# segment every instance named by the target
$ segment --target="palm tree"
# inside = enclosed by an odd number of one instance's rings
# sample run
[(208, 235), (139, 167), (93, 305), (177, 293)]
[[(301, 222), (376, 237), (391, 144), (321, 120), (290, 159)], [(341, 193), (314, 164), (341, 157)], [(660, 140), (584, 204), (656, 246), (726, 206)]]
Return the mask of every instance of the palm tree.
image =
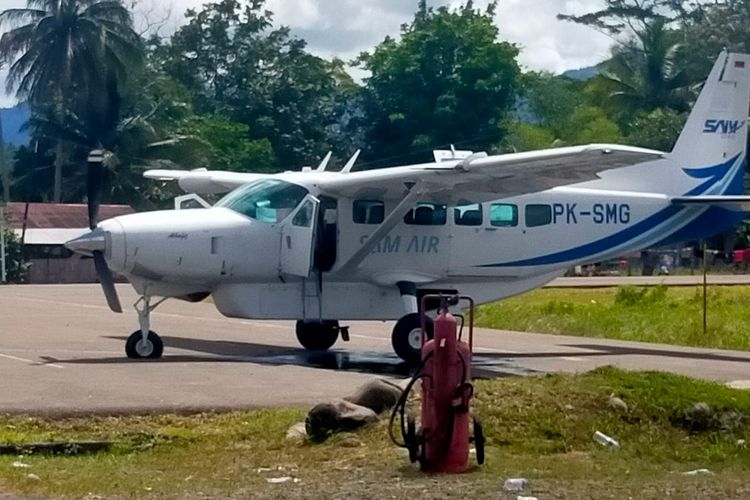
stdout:
[[(119, 118), (119, 87), (127, 76), (128, 65), (142, 57), (141, 39), (133, 29), (130, 13), (120, 0), (27, 0), (27, 8), (8, 9), (0, 13), (0, 28), (12, 23), (14, 28), (4, 33), (0, 39), (0, 63), (9, 63), (8, 91), (29, 102), (34, 113), (51, 116), (64, 128), (64, 121), (71, 116), (78, 116), (104, 136), (115, 131)], [(53, 198), (59, 203), (61, 197), (62, 168), (65, 161), (65, 140), (57, 136)]]
[(682, 46), (679, 42), (677, 33), (668, 28), (666, 19), (660, 18), (646, 25), (644, 29), (636, 33), (636, 38), (629, 44), (619, 49), (608, 63), (604, 72), (594, 84), (594, 89), (605, 93), (608, 101), (616, 108), (632, 112), (643, 111), (649, 112), (659, 108), (669, 108), (681, 113), (689, 108), (691, 79), (682, 62)]

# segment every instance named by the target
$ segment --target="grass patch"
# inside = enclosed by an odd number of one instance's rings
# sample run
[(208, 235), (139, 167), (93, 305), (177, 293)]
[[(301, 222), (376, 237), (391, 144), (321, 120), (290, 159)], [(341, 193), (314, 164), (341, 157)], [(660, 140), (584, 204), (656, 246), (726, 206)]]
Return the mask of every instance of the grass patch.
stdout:
[(627, 287), (592, 289), (540, 289), (500, 302), (479, 307), (477, 315), (477, 325), (485, 327), (521, 331), (571, 335), (727, 349), (750, 350), (750, 286), (719, 287), (709, 287), (708, 304), (708, 334), (703, 335), (703, 306), (702, 289), (698, 287)]
[[(388, 498), (428, 498), (458, 496), (469, 498), (515, 498), (501, 489), (504, 478), (522, 476), (531, 480), (531, 494), (544, 498), (662, 498), (666, 495), (678, 498), (742, 498), (750, 494), (746, 479), (750, 468), (750, 452), (740, 440), (750, 440), (750, 393), (729, 389), (719, 385), (661, 373), (632, 373), (604, 367), (584, 375), (558, 375), (528, 379), (515, 378), (477, 381), (476, 411), (483, 419), (488, 441), (486, 466), (463, 475), (427, 477), (408, 465), (407, 457), (388, 440), (384, 421), (358, 434), (363, 446), (351, 447), (351, 440), (335, 437), (322, 444), (293, 444), (284, 440), (288, 427), (304, 417), (305, 409), (260, 410), (219, 415), (130, 417), (48, 420), (32, 417), (0, 417), (0, 441), (34, 441), (46, 439), (111, 439), (123, 443), (114, 450), (89, 455), (0, 457), (0, 489), (35, 496), (72, 497), (98, 496), (180, 498), (225, 497)], [(685, 417), (685, 410), (697, 402), (709, 403), (714, 412), (706, 425), (696, 429)], [(603, 449), (591, 439), (597, 429), (620, 440), (620, 450)], [(630, 406), (626, 414), (608, 408), (608, 398), (612, 393), (620, 397)], [(697, 468), (709, 468), (715, 475), (688, 477), (680, 473)], [(277, 485), (267, 479), (286, 475), (298, 479)], [(11, 464), (19, 460), (31, 467), (18, 469)]]

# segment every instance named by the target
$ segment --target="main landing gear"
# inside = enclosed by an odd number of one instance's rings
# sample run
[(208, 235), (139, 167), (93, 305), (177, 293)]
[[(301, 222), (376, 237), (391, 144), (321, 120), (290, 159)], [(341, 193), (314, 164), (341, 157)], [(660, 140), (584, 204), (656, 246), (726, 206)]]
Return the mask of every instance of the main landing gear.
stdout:
[[(410, 313), (398, 320), (393, 329), (392, 336), (392, 345), (395, 353), (407, 363), (416, 365), (420, 362), (421, 358), (422, 337), (420, 319), (419, 313)], [(425, 316), (425, 329), (428, 339), (433, 338), (433, 322), (431, 318)]]
[[(419, 363), (421, 359), (422, 336), (421, 331), (421, 320), (417, 300), (417, 293), (416, 284), (409, 282), (398, 282), (398, 286), (407, 314), (399, 319), (394, 327), (392, 334), (392, 345), (396, 354), (407, 363), (415, 365)], [(433, 323), (431, 318), (425, 316), (425, 332), (428, 339), (433, 338)]]
[(334, 345), (340, 334), (344, 341), (349, 341), (348, 327), (341, 327), (338, 321), (332, 320), (325, 320), (317, 322), (315, 321), (310, 322), (302, 321), (297, 321), (296, 326), (296, 336), (301, 345), (306, 349), (312, 351), (323, 351), (328, 349)]
[(163, 343), (160, 337), (150, 329), (150, 313), (157, 307), (167, 299), (163, 298), (152, 305), (150, 304), (151, 296), (143, 296), (133, 305), (138, 314), (140, 329), (132, 333), (127, 340), (125, 348), (127, 357), (133, 359), (157, 359), (161, 357), (163, 353)]

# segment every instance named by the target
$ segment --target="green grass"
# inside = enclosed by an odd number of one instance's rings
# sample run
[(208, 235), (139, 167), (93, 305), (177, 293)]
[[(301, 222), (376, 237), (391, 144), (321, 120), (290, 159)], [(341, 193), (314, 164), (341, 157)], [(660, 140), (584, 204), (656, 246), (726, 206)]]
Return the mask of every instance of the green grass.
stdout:
[[(750, 451), (737, 440), (750, 440), (750, 394), (714, 384), (661, 373), (632, 373), (604, 367), (588, 374), (478, 381), (475, 404), (488, 436), (487, 464), (468, 473), (450, 476), (425, 476), (409, 465), (406, 456), (388, 440), (384, 421), (359, 433), (362, 446), (354, 447), (339, 436), (319, 445), (284, 441), (287, 428), (304, 417), (305, 409), (258, 410), (217, 415), (98, 418), (55, 420), (19, 416), (0, 418), (0, 442), (26, 442), (44, 439), (112, 439), (122, 443), (112, 451), (80, 456), (0, 456), (0, 490), (35, 496), (68, 497), (104, 496), (159, 498), (250, 497), (267, 498), (296, 497), (319, 498), (517, 498), (501, 489), (507, 477), (527, 477), (532, 483), (530, 494), (543, 498), (664, 498), (748, 498), (749, 494)], [(702, 400), (715, 409), (715, 416), (699, 428), (686, 419), (685, 409)], [(604, 449), (591, 439), (597, 429), (620, 440), (620, 450)], [(620, 396), (630, 407), (624, 415), (608, 407), (609, 394)], [(299, 479), (298, 483), (269, 484), (267, 478), (287, 475)], [(688, 477), (681, 472), (708, 467), (715, 475)], [(14, 469), (11, 463), (20, 460), (31, 467)]]
[(704, 336), (702, 310), (703, 306), (702, 289), (698, 287), (658, 287), (629, 287), (590, 289), (542, 289), (500, 302), (479, 307), (476, 321), (479, 326), (502, 329), (662, 343), (691, 346), (744, 350), (750, 350), (750, 286), (710, 287), (708, 299), (708, 331)]

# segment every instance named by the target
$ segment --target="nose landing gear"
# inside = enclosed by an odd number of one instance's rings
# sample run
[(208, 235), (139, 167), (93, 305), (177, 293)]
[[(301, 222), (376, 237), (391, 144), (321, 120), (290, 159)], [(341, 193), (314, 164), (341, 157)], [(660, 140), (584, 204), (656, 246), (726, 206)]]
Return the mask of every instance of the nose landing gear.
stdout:
[(152, 305), (150, 304), (151, 296), (143, 296), (133, 305), (138, 314), (140, 329), (132, 333), (126, 341), (125, 351), (128, 358), (133, 359), (157, 359), (162, 356), (164, 346), (160, 336), (150, 329), (150, 313), (166, 300), (166, 297), (161, 299)]
[(341, 331), (343, 339), (348, 341), (348, 330), (339, 326), (339, 322), (334, 320), (326, 320), (319, 322), (313, 322), (297, 321), (296, 326), (296, 335), (299, 342), (305, 349), (313, 351), (321, 351), (326, 350), (333, 346)]

